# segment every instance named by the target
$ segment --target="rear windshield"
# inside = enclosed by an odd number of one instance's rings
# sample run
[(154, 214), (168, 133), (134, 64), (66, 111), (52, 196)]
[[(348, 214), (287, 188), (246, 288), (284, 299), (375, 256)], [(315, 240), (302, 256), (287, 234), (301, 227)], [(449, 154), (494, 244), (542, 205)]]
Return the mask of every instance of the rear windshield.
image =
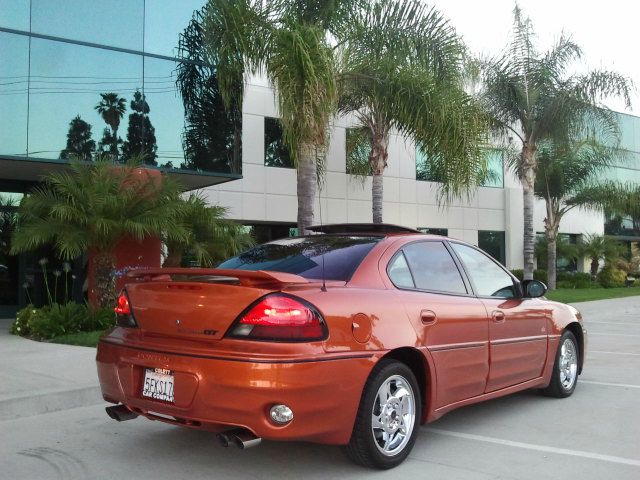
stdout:
[(227, 260), (220, 264), (217, 268), (248, 270), (268, 270), (296, 274), (309, 279), (319, 279), (348, 281), (364, 258), (380, 239), (380, 237), (316, 235), (307, 237), (293, 238), (287, 238), (263, 244)]

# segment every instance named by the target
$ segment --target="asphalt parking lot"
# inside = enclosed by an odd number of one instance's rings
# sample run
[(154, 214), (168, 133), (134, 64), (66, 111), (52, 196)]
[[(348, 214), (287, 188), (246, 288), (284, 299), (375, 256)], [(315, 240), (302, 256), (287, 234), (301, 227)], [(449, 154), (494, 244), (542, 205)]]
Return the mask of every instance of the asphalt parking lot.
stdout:
[(384, 472), (363, 469), (350, 463), (338, 448), (298, 443), (264, 442), (258, 447), (244, 451), (220, 446), (212, 434), (175, 427), (142, 419), (121, 423), (109, 420), (102, 404), (0, 422), (0, 478), (13, 479), (210, 479), (279, 478), (284, 479), (385, 478), (478, 479), (551, 479), (562, 478), (636, 480), (640, 478), (640, 296), (623, 299), (577, 304), (585, 317), (590, 339), (588, 359), (574, 395), (562, 400), (543, 397), (534, 392), (526, 392), (454, 411), (432, 424), (422, 427), (419, 438), (409, 459), (396, 469)]

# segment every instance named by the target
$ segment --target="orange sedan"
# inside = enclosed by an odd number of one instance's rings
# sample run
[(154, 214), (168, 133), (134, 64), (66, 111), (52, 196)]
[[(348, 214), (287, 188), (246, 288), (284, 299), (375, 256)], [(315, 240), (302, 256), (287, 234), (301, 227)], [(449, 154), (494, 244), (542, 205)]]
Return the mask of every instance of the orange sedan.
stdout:
[(121, 422), (142, 415), (150, 419), (217, 432), (222, 445), (253, 446), (263, 438), (271, 440), (299, 440), (344, 446), (351, 459), (367, 467), (390, 468), (404, 461), (415, 443), (420, 424), (432, 421), (455, 408), (534, 387), (554, 397), (567, 397), (573, 393), (584, 361), (586, 334), (579, 312), (572, 307), (541, 298), (547, 289), (540, 281), (519, 281), (487, 254), (464, 242), (389, 225), (350, 224), (314, 227), (318, 235), (288, 238), (260, 245), (211, 269), (161, 269), (134, 271), (116, 306), (117, 326), (101, 338), (97, 354), (98, 373), (104, 400), (117, 404), (106, 409), (111, 417)]

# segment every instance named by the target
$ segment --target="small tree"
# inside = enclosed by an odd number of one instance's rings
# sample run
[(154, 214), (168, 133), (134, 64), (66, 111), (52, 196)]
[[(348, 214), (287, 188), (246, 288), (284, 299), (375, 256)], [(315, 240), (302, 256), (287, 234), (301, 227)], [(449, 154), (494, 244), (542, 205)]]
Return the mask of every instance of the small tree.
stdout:
[(600, 189), (597, 185), (599, 178), (614, 162), (619, 155), (615, 150), (604, 146), (592, 139), (588, 139), (563, 146), (553, 143), (543, 143), (539, 149), (537, 157), (538, 167), (535, 185), (535, 195), (545, 201), (546, 213), (544, 222), (547, 256), (548, 287), (552, 290), (556, 288), (556, 275), (557, 245), (559, 229), (562, 218), (575, 207), (600, 208), (599, 197), (584, 193)]
[(139, 174), (138, 162), (132, 162), (126, 165), (115, 165), (112, 161), (100, 160), (90, 165), (72, 162), (69, 172), (51, 173), (44, 178), (44, 182), (23, 199), (19, 207), (18, 224), (12, 239), (12, 254), (35, 249), (46, 244), (53, 244), (61, 259), (70, 260), (90, 251), (94, 257), (94, 270), (99, 307), (111, 306), (115, 297), (115, 264), (114, 249), (119, 240), (128, 237), (139, 241), (171, 231), (173, 238), (188, 239), (188, 233), (181, 219), (184, 204), (179, 201), (180, 188), (167, 177), (158, 178), (147, 174)]
[(132, 112), (129, 116), (129, 122), (127, 132), (127, 139), (123, 145), (123, 160), (127, 160), (131, 158), (138, 157), (143, 158), (146, 165), (156, 166), (157, 148), (155, 130), (149, 118), (150, 108), (144, 95), (140, 92), (136, 91), (130, 105)]
[(76, 158), (87, 161), (92, 159), (96, 149), (96, 143), (92, 138), (92, 126), (84, 120), (78, 115), (72, 119), (69, 125), (69, 130), (67, 134), (67, 139), (66, 148), (60, 152), (60, 159)]
[(623, 250), (619, 242), (612, 238), (604, 235), (590, 234), (585, 236), (579, 246), (580, 253), (591, 260), (590, 269), (591, 276), (595, 279), (598, 272), (599, 262), (604, 259), (606, 263), (614, 264), (623, 254)]

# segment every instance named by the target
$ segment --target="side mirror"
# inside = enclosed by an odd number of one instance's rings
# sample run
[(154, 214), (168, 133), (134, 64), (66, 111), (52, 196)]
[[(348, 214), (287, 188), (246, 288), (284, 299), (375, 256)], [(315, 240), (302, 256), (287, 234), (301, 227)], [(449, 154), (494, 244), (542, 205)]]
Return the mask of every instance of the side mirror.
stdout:
[(543, 282), (536, 280), (525, 280), (521, 282), (525, 298), (537, 298), (543, 296), (547, 290), (547, 286)]

